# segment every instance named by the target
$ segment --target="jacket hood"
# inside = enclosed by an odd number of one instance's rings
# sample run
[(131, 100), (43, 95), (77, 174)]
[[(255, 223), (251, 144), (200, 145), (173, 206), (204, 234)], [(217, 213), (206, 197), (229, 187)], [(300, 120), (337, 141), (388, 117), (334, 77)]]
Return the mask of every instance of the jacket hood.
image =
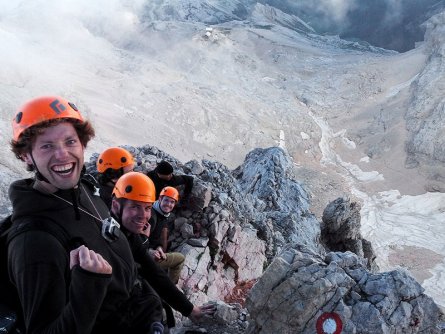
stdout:
[[(33, 216), (46, 215), (48, 212), (57, 211), (72, 205), (50, 194), (45, 194), (33, 188), (36, 179), (28, 179), (19, 180), (12, 183), (9, 189), (9, 197), (11, 201), (13, 209), (13, 213), (12, 218), (15, 219), (22, 216)], [(55, 193), (58, 196), (65, 199), (70, 202), (72, 202), (72, 192), (76, 191), (75, 197), (79, 195), (79, 191), (72, 189), (67, 190), (60, 190)]]

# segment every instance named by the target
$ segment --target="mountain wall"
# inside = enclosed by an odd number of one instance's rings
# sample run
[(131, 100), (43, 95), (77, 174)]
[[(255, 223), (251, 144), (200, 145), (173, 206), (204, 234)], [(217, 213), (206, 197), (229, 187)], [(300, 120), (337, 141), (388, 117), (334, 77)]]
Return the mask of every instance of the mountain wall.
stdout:
[(412, 84), (412, 97), (408, 106), (405, 118), (409, 135), (406, 147), (408, 155), (406, 163), (407, 168), (423, 167), (424, 172), (428, 174), (431, 181), (429, 189), (433, 190), (445, 191), (444, 183), (445, 179), (445, 98), (443, 92), (445, 88), (445, 13), (436, 15), (426, 22), (426, 51), (429, 56), (425, 67)]

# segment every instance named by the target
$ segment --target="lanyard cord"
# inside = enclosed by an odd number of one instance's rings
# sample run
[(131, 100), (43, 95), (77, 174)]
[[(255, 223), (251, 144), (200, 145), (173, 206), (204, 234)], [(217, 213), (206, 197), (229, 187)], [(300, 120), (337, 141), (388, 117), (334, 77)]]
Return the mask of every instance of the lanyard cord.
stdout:
[[(78, 206), (77, 205), (77, 209), (85, 213), (93, 218), (101, 224), (95, 224), (100, 228), (102, 237), (109, 242), (115, 242), (119, 237), (119, 230), (120, 226), (111, 216), (103, 220), (98, 210), (94, 204), (88, 193), (85, 189), (81, 183), (80, 187), (85, 193), (89, 201), (97, 215), (97, 216)], [(71, 205), (76, 209), (75, 205), (71, 202), (59, 196), (54, 193), (52, 193), (53, 196)]]
[(93, 202), (88, 193), (85, 189), (83, 185), (82, 184), (80, 185), (82, 189), (86, 195), (90, 203), (94, 209), (97, 215), (100, 219), (101, 223), (103, 220), (101, 216)]
[[(102, 218), (94, 204), (90, 198), (88, 194), (85, 190), (82, 184), (81, 186), (87, 197), (89, 201), (93, 207), (99, 217), (99, 218), (95, 216), (86, 210), (80, 207), (77, 208), (95, 219), (100, 222), (102, 222)], [(53, 196), (69, 204), (74, 207), (74, 204), (71, 202), (59, 196), (54, 193), (51, 193)]]

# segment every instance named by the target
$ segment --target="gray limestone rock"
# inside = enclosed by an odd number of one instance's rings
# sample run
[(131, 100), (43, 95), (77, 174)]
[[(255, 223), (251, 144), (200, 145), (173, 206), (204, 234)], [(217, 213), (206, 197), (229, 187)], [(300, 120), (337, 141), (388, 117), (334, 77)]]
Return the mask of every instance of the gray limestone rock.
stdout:
[(375, 255), (373, 251), (372, 246), (366, 239), (362, 238), (360, 231), (361, 224), (360, 223), (360, 204), (353, 202), (346, 198), (338, 198), (327, 205), (323, 213), (321, 228), (321, 241), (330, 251), (350, 251), (368, 260), (368, 269), (375, 271), (379, 270), (375, 261)]
[(404, 271), (398, 270), (386, 273), (368, 274), (364, 260), (350, 252), (343, 253), (339, 252), (329, 253), (323, 258), (299, 246), (293, 246), (275, 259), (248, 295), (247, 306), (251, 318), (247, 332), (256, 334), (277, 332), (282, 333), (315, 333), (319, 322), (325, 314), (334, 314), (341, 321), (344, 333), (441, 333), (440, 325), (444, 319), (444, 315), (432, 299), (424, 294), (420, 285)]

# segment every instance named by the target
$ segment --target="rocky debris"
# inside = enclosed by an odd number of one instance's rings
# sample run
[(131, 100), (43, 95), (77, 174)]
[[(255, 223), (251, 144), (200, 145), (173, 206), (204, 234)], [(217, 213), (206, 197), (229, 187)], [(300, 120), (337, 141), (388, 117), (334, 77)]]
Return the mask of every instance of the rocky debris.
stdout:
[(342, 251), (340, 252), (350, 251), (368, 260), (367, 264), (367, 268), (374, 272), (378, 272), (378, 267), (375, 261), (376, 256), (373, 251), (371, 243), (361, 236), (360, 227), (361, 227), (360, 220), (361, 220), (360, 213), (361, 208), (359, 203), (355, 202), (351, 202), (349, 198), (338, 198), (327, 205), (323, 213), (321, 227), (321, 241), (325, 247), (331, 251)]
[[(299, 245), (294, 245), (283, 251), (281, 255), (275, 258), (256, 285), (252, 289), (247, 299), (247, 308), (250, 314), (250, 320), (246, 333), (252, 334), (271, 333), (315, 333), (321, 319), (327, 314), (334, 315), (342, 323), (343, 333), (441, 333), (440, 327), (444, 320), (443, 314), (431, 298), (423, 294), (423, 289), (406, 271), (402, 270), (373, 274), (366, 269), (366, 260), (350, 252), (332, 252), (323, 257)], [(341, 325), (336, 321), (336, 328)]]

